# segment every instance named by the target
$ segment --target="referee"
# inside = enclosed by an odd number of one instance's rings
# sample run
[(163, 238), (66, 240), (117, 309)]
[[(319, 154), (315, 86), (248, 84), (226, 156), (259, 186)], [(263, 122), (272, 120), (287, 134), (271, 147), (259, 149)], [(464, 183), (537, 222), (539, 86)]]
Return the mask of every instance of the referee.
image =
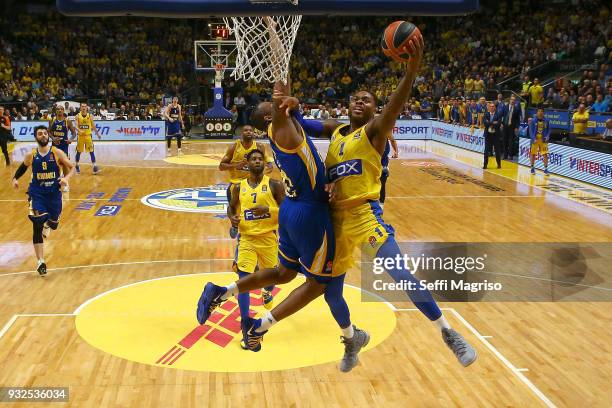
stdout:
[(12, 136), (11, 125), (9, 116), (5, 114), (5, 110), (3, 106), (0, 106), (0, 148), (4, 156), (5, 160), (6, 166), (10, 165), (9, 153), (8, 152), (8, 142), (12, 140)]

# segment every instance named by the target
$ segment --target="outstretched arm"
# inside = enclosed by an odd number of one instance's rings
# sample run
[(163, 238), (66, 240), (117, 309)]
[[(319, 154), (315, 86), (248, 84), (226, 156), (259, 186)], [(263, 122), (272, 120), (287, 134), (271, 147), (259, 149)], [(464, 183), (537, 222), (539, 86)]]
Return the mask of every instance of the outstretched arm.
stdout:
[(28, 153), (25, 157), (23, 162), (16, 171), (12, 180), (13, 186), (16, 189), (20, 188), (19, 187), (18, 179), (26, 172), (28, 168), (32, 163), (33, 155), (32, 153)]
[(388, 134), (391, 133), (395, 125), (396, 121), (403, 109), (407, 99), (410, 97), (414, 81), (418, 72), (423, 54), (424, 44), (423, 38), (419, 34), (418, 38), (411, 39), (407, 47), (411, 56), (407, 64), (407, 71), (394, 92), (385, 106), (381, 114), (373, 119), (366, 127), (366, 133), (375, 149), (381, 154), (384, 152)]
[(300, 146), (304, 139), (302, 133), (302, 128), (298, 129), (292, 118), (288, 117), (286, 113), (286, 109), (282, 108), (283, 103), (290, 95), (290, 81), (288, 77), (286, 81), (279, 80), (281, 75), (279, 64), (285, 51), (276, 31), (276, 24), (271, 17), (265, 17), (270, 40), (270, 46), (272, 51), (271, 58), (272, 67), (276, 81), (274, 88), (272, 115), (272, 131), (270, 136), (278, 146), (290, 150), (295, 149)]

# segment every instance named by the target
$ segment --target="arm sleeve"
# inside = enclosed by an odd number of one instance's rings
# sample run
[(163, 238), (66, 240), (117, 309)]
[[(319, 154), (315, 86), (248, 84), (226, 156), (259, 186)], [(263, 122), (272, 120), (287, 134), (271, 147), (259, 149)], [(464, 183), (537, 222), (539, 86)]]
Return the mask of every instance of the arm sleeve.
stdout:
[(320, 137), (323, 133), (324, 129), (323, 122), (318, 120), (310, 120), (304, 119), (300, 113), (294, 111), (293, 115), (295, 119), (299, 122), (303, 129), (306, 134), (311, 137)]
[(14, 175), (14, 178), (17, 180), (26, 172), (28, 167), (23, 163), (21, 163), (21, 164), (16, 171)]

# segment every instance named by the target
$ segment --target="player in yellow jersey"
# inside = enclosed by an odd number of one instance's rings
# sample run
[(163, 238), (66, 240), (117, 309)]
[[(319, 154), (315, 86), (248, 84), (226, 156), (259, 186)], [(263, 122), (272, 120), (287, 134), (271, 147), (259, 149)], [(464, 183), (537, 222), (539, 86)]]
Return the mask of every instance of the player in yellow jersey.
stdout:
[[(233, 186), (227, 213), (233, 227), (237, 228), (239, 232), (234, 263), (234, 267), (240, 278), (255, 272), (257, 266), (262, 269), (275, 268), (278, 263), (278, 217), (280, 205), (284, 198), (284, 185), (279, 181), (271, 179), (264, 174), (265, 158), (265, 153), (257, 148), (246, 153), (249, 171), (249, 176)], [(250, 297), (249, 292), (237, 295), (242, 321), (249, 317)], [(272, 308), (274, 285), (262, 289), (262, 301), (267, 310)]]
[[(466, 366), (474, 362), (477, 356), (476, 352), (461, 335), (451, 328), (429, 291), (425, 290), (404, 264), (395, 260), (404, 258), (394, 236), (394, 228), (382, 220), (383, 212), (379, 202), (383, 166), (381, 162), (388, 138), (410, 94), (421, 61), (424, 44), (421, 36), (416, 40), (411, 40), (408, 49), (411, 55), (405, 74), (380, 115), (376, 116), (377, 102), (373, 93), (365, 90), (356, 92), (351, 98), (349, 106), (350, 124), (342, 124), (333, 120), (324, 121), (320, 135), (332, 137), (325, 162), (329, 180), (335, 187), (331, 203), (332, 219), (336, 241), (334, 268), (338, 271), (346, 271), (354, 265), (353, 253), (356, 248), (365, 249), (368, 256), (381, 261), (389, 275), (398, 283), (413, 282), (406, 291), (411, 300), (441, 331), (443, 339), (462, 365)], [(284, 104), (289, 108), (295, 108), (297, 101), (288, 99)]]
[(75, 117), (77, 132), (77, 142), (76, 151), (77, 151), (75, 159), (76, 163), (76, 173), (80, 174), (79, 162), (81, 153), (86, 152), (90, 153), (91, 160), (93, 167), (93, 174), (99, 174), (100, 170), (96, 164), (96, 161), (92, 137), (92, 132), (95, 132), (100, 141), (101, 137), (96, 127), (93, 119), (91, 115), (88, 111), (88, 105), (85, 103), (81, 103), (80, 107), (80, 111)]
[[(219, 170), (229, 172), (229, 185), (227, 191), (227, 198), (229, 203), (232, 187), (248, 177), (249, 173), (248, 164), (246, 158), (247, 154), (251, 151), (258, 149), (265, 152), (264, 146), (254, 141), (254, 131), (253, 127), (249, 125), (245, 125), (242, 129), (241, 134), (241, 139), (235, 141), (227, 150), (219, 165)], [(269, 174), (273, 168), (273, 160), (267, 153), (265, 158), (266, 164), (266, 174)], [(230, 236), (235, 239), (238, 232), (233, 226), (230, 230)]]

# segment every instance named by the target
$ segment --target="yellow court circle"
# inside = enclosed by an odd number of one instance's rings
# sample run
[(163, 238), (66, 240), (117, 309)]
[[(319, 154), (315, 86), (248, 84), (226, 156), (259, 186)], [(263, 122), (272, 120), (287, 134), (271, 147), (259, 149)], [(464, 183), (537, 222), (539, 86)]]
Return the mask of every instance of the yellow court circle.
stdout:
[(189, 155), (169, 156), (164, 159), (164, 161), (169, 163), (186, 165), (201, 166), (218, 166), (223, 156), (224, 155), (212, 154), (191, 154)]
[[(92, 346), (112, 355), (131, 361), (168, 368), (210, 372), (257, 372), (298, 368), (339, 361), (343, 354), (343, 346), (339, 340), (340, 331), (323, 298), (319, 298), (302, 310), (274, 326), (265, 336), (261, 351), (256, 353), (242, 350), (239, 311), (236, 300), (232, 298), (220, 306), (205, 325), (199, 325), (195, 316), (196, 304), (205, 283), (211, 280), (220, 285), (230, 284), (236, 277), (235, 273), (224, 273), (182, 275), (145, 281), (114, 289), (89, 300), (77, 309), (76, 326), (79, 335)], [(363, 296), (359, 288), (345, 285), (344, 295), (350, 307), (353, 323), (369, 332), (372, 339), (364, 351), (371, 349), (385, 340), (396, 327), (396, 315), (387, 303)], [(276, 305), (304, 281), (297, 277), (293, 282), (278, 287), (275, 299)], [(251, 314), (265, 312), (258, 293), (251, 293)]]

